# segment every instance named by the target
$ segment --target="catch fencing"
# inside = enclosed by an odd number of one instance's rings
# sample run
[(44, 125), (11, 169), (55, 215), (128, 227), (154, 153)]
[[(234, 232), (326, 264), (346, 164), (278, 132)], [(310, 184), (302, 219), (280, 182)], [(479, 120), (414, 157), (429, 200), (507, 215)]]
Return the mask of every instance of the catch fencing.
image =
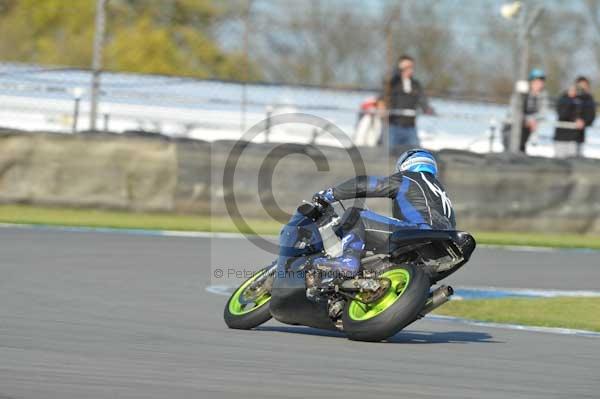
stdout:
[[(366, 99), (379, 93), (367, 90), (339, 90), (300, 86), (253, 84), (138, 74), (104, 73), (102, 79), (97, 127), (101, 130), (118, 132), (131, 131), (154, 132), (176, 137), (184, 137), (209, 141), (240, 138), (244, 132), (252, 126), (271, 117), (285, 113), (306, 113), (324, 118), (339, 127), (351, 138), (358, 140), (360, 104)], [(88, 129), (90, 109), (88, 87), (91, 76), (90, 71), (67, 69), (50, 69), (34, 66), (11, 64), (0, 64), (0, 127), (33, 131), (80, 132)], [(503, 151), (501, 132), (508, 106), (484, 102), (472, 102), (434, 97), (431, 101), (437, 115), (418, 115), (419, 135), (423, 146), (436, 150), (451, 148), (483, 153)], [(268, 124), (264, 133), (256, 137), (256, 141), (292, 142), (336, 145), (336, 141), (319, 131), (301, 126), (275, 126), (271, 129)], [(553, 115), (549, 115), (549, 119), (542, 124), (539, 133), (532, 138), (528, 147), (528, 154), (552, 157)], [(593, 127), (588, 133), (588, 141), (583, 153), (589, 157), (600, 157), (600, 131)], [(379, 118), (379, 112), (371, 116)]]
[[(337, 126), (358, 143), (375, 145), (365, 132), (357, 128), (360, 105), (367, 98), (376, 95), (397, 70), (398, 55), (409, 54), (415, 58), (415, 75), (430, 94), (437, 115), (418, 115), (418, 130), (423, 146), (434, 149), (454, 148), (479, 152), (502, 152), (500, 132), (507, 109), (501, 102), (509, 99), (515, 77), (511, 45), (516, 43), (515, 22), (503, 19), (496, 8), (482, 3), (460, 8), (429, 0), (373, 1), (368, 4), (354, 0), (345, 1), (267, 2), (262, 0), (184, 1), (128, 1), (82, 0), (75, 2), (54, 2), (46, 9), (33, 2), (0, 2), (0, 25), (5, 39), (0, 49), (0, 62), (14, 60), (44, 65), (0, 63), (0, 126), (11, 129), (40, 130), (73, 133), (90, 129), (119, 132), (135, 130), (206, 140), (239, 139), (248, 128), (282, 113), (305, 113), (322, 117)], [(579, 21), (568, 16), (584, 11), (557, 4), (545, 12), (544, 21), (553, 28), (534, 32), (536, 45), (532, 47), (532, 61), (553, 66), (546, 83), (554, 95), (564, 88), (568, 65), (555, 64), (556, 56), (571, 50), (574, 39), (552, 27), (552, 17), (564, 21)], [(333, 144), (331, 138), (316, 129), (291, 126), (270, 126), (255, 140), (270, 141)], [(553, 114), (527, 146), (529, 155), (552, 156)], [(590, 130), (583, 155), (600, 158), (600, 134), (596, 128)], [(58, 64), (95, 69), (94, 75), (88, 70), (47, 66)], [(486, 43), (488, 56), (482, 57), (478, 42)], [(36, 15), (23, 24), (23, 15)], [(453, 16), (470, 23), (452, 22)], [(147, 73), (119, 73), (115, 71), (143, 72)]]

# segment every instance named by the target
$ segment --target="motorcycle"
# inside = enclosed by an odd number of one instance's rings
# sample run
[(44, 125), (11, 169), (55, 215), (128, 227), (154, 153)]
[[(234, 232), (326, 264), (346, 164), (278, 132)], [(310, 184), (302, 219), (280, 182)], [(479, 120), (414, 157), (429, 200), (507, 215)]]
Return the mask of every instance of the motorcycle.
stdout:
[[(374, 342), (385, 340), (448, 301), (453, 293), (453, 287), (442, 285), (434, 289), (432, 287), (467, 263), (476, 246), (475, 240), (469, 233), (460, 231), (407, 229), (400, 221), (377, 214), (368, 209), (354, 208), (355, 212), (344, 212), (341, 218), (334, 206), (324, 202), (317, 201), (300, 205), (280, 234), (278, 259), (270, 265), (258, 271), (233, 292), (225, 307), (224, 318), (228, 327), (236, 329), (252, 329), (264, 323), (273, 317), (282, 323), (331, 330), (342, 331), (349, 339)], [(357, 212), (362, 219), (384, 221), (375, 227), (365, 226), (366, 244), (358, 275), (348, 278), (339, 277), (324, 279), (324, 283), (313, 289), (314, 298), (307, 297), (307, 287), (318, 271), (312, 265), (312, 259), (326, 254), (332, 257), (341, 255), (342, 245), (340, 228), (345, 222), (344, 217)]]

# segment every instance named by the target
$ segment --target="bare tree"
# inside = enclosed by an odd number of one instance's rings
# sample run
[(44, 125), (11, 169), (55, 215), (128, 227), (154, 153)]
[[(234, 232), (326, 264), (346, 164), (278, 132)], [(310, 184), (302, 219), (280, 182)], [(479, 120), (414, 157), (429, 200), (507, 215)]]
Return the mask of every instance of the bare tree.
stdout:
[(265, 69), (265, 74), (275, 80), (294, 83), (302, 83), (334, 86), (364, 84), (372, 69), (365, 56), (371, 44), (371, 20), (355, 10), (336, 8), (334, 2), (313, 0), (309, 2), (291, 2), (275, 3), (269, 13), (263, 15), (256, 29), (262, 36), (264, 44), (260, 46), (254, 57)]
[[(253, 34), (249, 56), (253, 64), (260, 67), (263, 78), (269, 81), (344, 87), (381, 87), (382, 81), (387, 80), (399, 55), (406, 52), (416, 59), (418, 77), (432, 94), (469, 96), (473, 98), (508, 99), (512, 90), (516, 69), (514, 62), (517, 52), (515, 22), (502, 19), (496, 7), (480, 7), (468, 13), (462, 13), (443, 3), (431, 0), (380, 0), (377, 7), (361, 7), (361, 3), (330, 0), (309, 0), (301, 2), (281, 0), (256, 9), (252, 17)], [(533, 32), (532, 49), (532, 65), (546, 69), (548, 76), (548, 87), (552, 93), (565, 85), (565, 79), (572, 79), (573, 59), (570, 55), (577, 51), (576, 41), (580, 41), (587, 28), (582, 21), (582, 8), (552, 0), (542, 3), (548, 9)], [(588, 14), (595, 19), (594, 29), (600, 34), (600, 1), (586, 1)], [(597, 58), (600, 63), (600, 42), (595, 41)]]
[[(596, 0), (586, 0), (585, 7), (587, 18), (591, 25), (593, 34), (592, 35), (593, 39), (589, 41), (593, 49), (594, 57), (596, 61), (596, 65), (600, 65), (600, 39), (599, 41), (600, 33), (600, 2)], [(600, 88), (596, 88), (596, 95), (600, 97)]]
[[(591, 25), (597, 36), (595, 37), (600, 37), (600, 3), (596, 0), (586, 0), (585, 2), (586, 14)], [(595, 49), (595, 55), (597, 63), (600, 63), (600, 41), (595, 39), (592, 43)]]

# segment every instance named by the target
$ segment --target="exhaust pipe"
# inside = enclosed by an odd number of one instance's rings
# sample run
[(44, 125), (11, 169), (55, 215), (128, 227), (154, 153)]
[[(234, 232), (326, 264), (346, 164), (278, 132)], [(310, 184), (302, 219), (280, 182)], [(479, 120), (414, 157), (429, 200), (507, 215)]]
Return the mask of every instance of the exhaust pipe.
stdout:
[(432, 292), (429, 297), (424, 307), (419, 314), (419, 318), (423, 317), (435, 309), (449, 301), (454, 292), (453, 287), (449, 286), (442, 285)]

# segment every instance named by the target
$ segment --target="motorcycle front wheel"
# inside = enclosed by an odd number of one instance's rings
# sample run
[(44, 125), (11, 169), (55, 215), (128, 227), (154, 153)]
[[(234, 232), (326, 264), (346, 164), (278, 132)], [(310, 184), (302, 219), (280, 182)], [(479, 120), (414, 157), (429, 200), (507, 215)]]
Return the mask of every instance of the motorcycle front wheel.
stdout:
[(375, 342), (384, 340), (392, 336), (416, 320), (419, 313), (423, 308), (429, 295), (430, 280), (421, 268), (410, 265), (396, 265), (386, 270), (378, 277), (389, 279), (391, 283), (386, 293), (374, 303), (368, 304), (355, 300), (350, 301), (345, 308), (342, 318), (344, 331), (349, 339), (354, 340)]
[(262, 278), (272, 266), (269, 266), (257, 272), (234, 291), (227, 303), (224, 310), (224, 320), (228, 327), (234, 329), (252, 329), (266, 322), (272, 317), (269, 308), (269, 304), (271, 297), (271, 293), (267, 291), (263, 292), (260, 291), (261, 287), (252, 284)]

